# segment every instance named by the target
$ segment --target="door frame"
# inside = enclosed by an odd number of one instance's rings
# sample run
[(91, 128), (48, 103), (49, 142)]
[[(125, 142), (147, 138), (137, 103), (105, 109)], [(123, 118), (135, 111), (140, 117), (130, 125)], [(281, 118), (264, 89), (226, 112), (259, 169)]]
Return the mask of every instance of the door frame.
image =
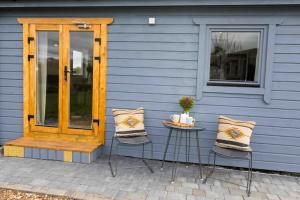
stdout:
[[(63, 25), (62, 29), (63, 41), (62, 56), (61, 58), (63, 63), (60, 70), (61, 74), (65, 73), (64, 72), (65, 65), (69, 71), (71, 71), (70, 60), (70, 34), (72, 31), (81, 32), (93, 32), (93, 72), (92, 105), (92, 120), (97, 119), (98, 121), (99, 115), (98, 107), (99, 103), (98, 101), (99, 97), (100, 75), (99, 73), (100, 61), (94, 59), (100, 56), (100, 47), (99, 43), (95, 39), (100, 37), (101, 28), (100, 25), (91, 25), (92, 27), (88, 29), (81, 29), (73, 25)], [(61, 125), (62, 129), (62, 133), (67, 134), (93, 135), (97, 135), (98, 131), (98, 124), (93, 122), (92, 123), (92, 129), (88, 130), (86, 129), (82, 129), (70, 128), (68, 123), (70, 115), (70, 105), (68, 100), (70, 99), (70, 72), (67, 75), (67, 82), (63, 77), (61, 81), (62, 83), (62, 105), (63, 103), (62, 110), (62, 123)]]
[[(113, 22), (113, 18), (18, 18), (18, 22), (23, 25), (23, 101), (24, 99), (23, 110), (24, 137), (35, 137), (67, 139), (78, 141), (81, 140), (95, 142), (102, 144), (104, 144), (104, 140), (106, 103), (106, 89), (107, 55), (107, 26)], [(41, 133), (41, 130), (31, 128), (35, 125), (35, 118), (33, 121), (31, 117), (35, 115), (35, 109), (31, 108), (36, 105), (32, 103), (32, 95), (36, 95), (31, 93), (32, 81), (31, 83), (32, 76), (35, 76), (32, 71), (29, 71), (31, 65), (35, 65), (35, 41), (36, 37), (35, 32), (36, 26), (45, 27), (46, 30), (48, 26), (51, 31), (53, 27), (59, 27), (59, 32), (61, 32), (59, 36), (61, 42), (61, 37), (63, 37), (63, 25), (78, 25), (80, 24), (86, 24), (100, 27), (99, 29), (100, 40), (94, 41), (94, 44), (99, 42), (100, 48), (94, 48), (94, 55), (98, 54), (101, 60), (96, 70), (99, 76), (98, 89), (99, 93), (93, 97), (93, 104), (95, 103), (98, 109), (93, 109), (93, 120), (96, 115), (98, 116), (99, 124), (93, 123), (93, 125), (96, 131), (91, 135), (84, 133), (70, 131), (69, 134), (62, 134), (60, 129), (56, 130), (51, 130)], [(34, 55), (33, 59), (29, 59), (28, 55)], [(62, 95), (62, 88), (60, 88), (59, 95)], [(59, 102), (59, 107), (60, 109), (63, 103)], [(59, 116), (59, 122), (62, 123), (62, 120)], [(60, 59), (62, 52), (60, 48)], [(60, 67), (60, 74), (63, 67)], [(64, 66), (64, 64), (60, 63), (60, 66)], [(61, 58), (59, 62), (63, 62)], [(95, 64), (95, 59), (92, 63)]]

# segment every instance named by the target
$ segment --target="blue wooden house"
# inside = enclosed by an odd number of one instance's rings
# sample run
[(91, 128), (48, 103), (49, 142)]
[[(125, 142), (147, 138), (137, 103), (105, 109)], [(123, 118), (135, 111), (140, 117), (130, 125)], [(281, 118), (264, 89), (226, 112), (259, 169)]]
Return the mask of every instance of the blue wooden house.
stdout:
[[(256, 121), (257, 125), (254, 131), (251, 145), (254, 151), (254, 168), (261, 169), (294, 172), (300, 173), (300, 1), (290, 0), (146, 0), (95, 0), (83, 1), (67, 0), (63, 1), (3, 0), (0, 4), (0, 144), (5, 146), (5, 156), (12, 156), (60, 160), (72, 162), (92, 162), (99, 152), (107, 151), (114, 133), (114, 124), (111, 109), (116, 107), (127, 108), (145, 107), (145, 125), (154, 143), (154, 159), (161, 159), (167, 133), (161, 122), (172, 114), (182, 112), (177, 102), (181, 96), (195, 96), (196, 105), (191, 112), (206, 130), (201, 135), (202, 160), (206, 161), (208, 152), (216, 137), (218, 115), (225, 115), (240, 119)], [(140, 156), (137, 149), (122, 146), (120, 153), (131, 156)], [(223, 166), (245, 166), (244, 162), (228, 161), (223, 160)], [(195, 140), (193, 142), (192, 159), (196, 160)]]

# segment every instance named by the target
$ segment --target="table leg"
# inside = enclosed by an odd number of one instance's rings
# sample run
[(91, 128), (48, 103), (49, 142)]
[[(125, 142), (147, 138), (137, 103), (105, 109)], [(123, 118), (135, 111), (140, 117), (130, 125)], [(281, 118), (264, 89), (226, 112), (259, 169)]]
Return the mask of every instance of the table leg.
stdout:
[(198, 155), (199, 166), (200, 172), (200, 179), (203, 180), (203, 178), (202, 166), (201, 159), (200, 148), (199, 141), (199, 137), (198, 133), (199, 133), (197, 129), (196, 134), (196, 139), (197, 143)]
[(186, 167), (188, 167), (187, 162), (188, 164), (188, 140), (187, 131), (185, 131), (186, 135)]
[(171, 128), (170, 127), (169, 134), (167, 140), (167, 142), (164, 153), (162, 162), (161, 166), (161, 170), (163, 170), (164, 164), (164, 163), (166, 156), (170, 141), (173, 129)]
[(188, 163), (190, 160), (190, 150), (191, 136), (190, 137), (191, 133), (189, 130), (188, 141), (189, 139), (188, 144)]
[[(180, 132), (179, 140), (179, 144), (178, 148), (177, 157), (175, 163), (174, 165), (173, 163), (172, 178), (172, 183), (174, 183), (176, 176), (177, 170), (177, 166), (180, 154), (181, 145), (182, 141), (182, 129)], [(175, 137), (178, 137), (178, 133), (177, 136)], [(176, 144), (177, 146), (177, 143)]]
[(174, 150), (173, 165), (172, 174), (171, 183), (174, 183), (174, 178), (173, 180), (174, 174), (174, 167), (176, 163), (176, 154), (177, 146), (178, 134), (178, 130), (176, 130), (175, 142), (174, 146)]

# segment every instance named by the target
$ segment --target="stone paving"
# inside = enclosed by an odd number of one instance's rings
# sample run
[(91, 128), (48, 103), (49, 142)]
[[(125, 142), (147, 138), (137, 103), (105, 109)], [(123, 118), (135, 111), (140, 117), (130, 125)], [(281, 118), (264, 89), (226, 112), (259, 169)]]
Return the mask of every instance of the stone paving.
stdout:
[[(246, 197), (245, 188), (215, 179), (209, 179), (207, 184), (202, 184), (198, 177), (198, 169), (195, 165), (191, 165), (187, 168), (182, 164), (179, 165), (178, 174), (175, 183), (170, 183), (172, 163), (166, 163), (164, 170), (160, 170), (160, 161), (148, 161), (153, 166), (155, 173), (151, 174), (147, 168), (138, 168), (130, 169), (127, 167), (135, 165), (143, 166), (140, 160), (134, 158), (120, 157), (118, 174), (115, 178), (111, 176), (106, 156), (103, 156), (95, 162), (91, 164), (67, 163), (56, 161), (40, 160), (17, 158), (0, 157), (0, 187), (45, 193), (59, 195), (65, 195), (80, 199), (108, 199), (125, 200), (129, 199), (134, 200), (215, 200), (223, 199), (228, 200), (262, 200), (300, 200), (300, 177), (285, 176), (273, 174), (253, 173), (252, 197)], [(246, 184), (245, 178), (246, 172), (221, 168), (217, 168), (213, 177), (220, 179), (227, 180), (237, 184)]]

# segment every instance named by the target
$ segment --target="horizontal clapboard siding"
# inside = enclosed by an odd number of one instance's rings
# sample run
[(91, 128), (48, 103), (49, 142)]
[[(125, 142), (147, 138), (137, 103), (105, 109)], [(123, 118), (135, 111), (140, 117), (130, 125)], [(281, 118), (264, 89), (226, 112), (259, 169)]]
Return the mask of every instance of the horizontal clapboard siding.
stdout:
[[(211, 8), (207, 10), (202, 8), (184, 8), (180, 10), (171, 8), (160, 8), (155, 11), (150, 9), (116, 9), (109, 8), (104, 10), (75, 9), (66, 11), (49, 9), (44, 12), (29, 10), (25, 13), (19, 11), (2, 13), (0, 19), (0, 144), (12, 139), (22, 136), (22, 86), (22, 28), (16, 21), (17, 17), (33, 17), (37, 16), (54, 17), (60, 16), (65, 17), (105, 17), (109, 16), (114, 18), (114, 23), (109, 26), (107, 92), (107, 101), (106, 148), (111, 144), (111, 138), (114, 132), (113, 116), (110, 109), (117, 107), (126, 107), (133, 108), (141, 106), (146, 109), (145, 118), (145, 125), (154, 143), (154, 155), (156, 159), (161, 159), (168, 131), (162, 126), (161, 121), (169, 118), (170, 114), (182, 112), (177, 103), (180, 96), (196, 94), (198, 51), (198, 37), (199, 27), (193, 24), (192, 19), (200, 15), (213, 17), (217, 15), (230, 16), (273, 16), (277, 8), (248, 10), (250, 9)], [(204, 97), (198, 102), (192, 111), (201, 126), (205, 127), (206, 131), (202, 132), (200, 138), (202, 157), (206, 163), (209, 148), (213, 145), (216, 136), (217, 120), (220, 114), (246, 120), (253, 120), (257, 122), (253, 137), (252, 144), (254, 151), (254, 167), (260, 169), (300, 172), (300, 17), (296, 15), (300, 11), (295, 9), (286, 12), (281, 8), (284, 23), (277, 27), (276, 32), (273, 67), (272, 100), (271, 104), (265, 104), (261, 95), (209, 93), (204, 93)], [(136, 148), (126, 147), (119, 148), (123, 155), (140, 156), (140, 152)], [(195, 136), (192, 136), (191, 160), (197, 162)], [(221, 160), (223, 165), (231, 165), (246, 166), (245, 162)], [(148, 16), (157, 16), (157, 24), (153, 26), (147, 25)], [(171, 149), (168, 154), (169, 160), (175, 142), (171, 140)], [(184, 160), (183, 155), (183, 151), (180, 159)], [(146, 148), (148, 155), (150, 149)]]

